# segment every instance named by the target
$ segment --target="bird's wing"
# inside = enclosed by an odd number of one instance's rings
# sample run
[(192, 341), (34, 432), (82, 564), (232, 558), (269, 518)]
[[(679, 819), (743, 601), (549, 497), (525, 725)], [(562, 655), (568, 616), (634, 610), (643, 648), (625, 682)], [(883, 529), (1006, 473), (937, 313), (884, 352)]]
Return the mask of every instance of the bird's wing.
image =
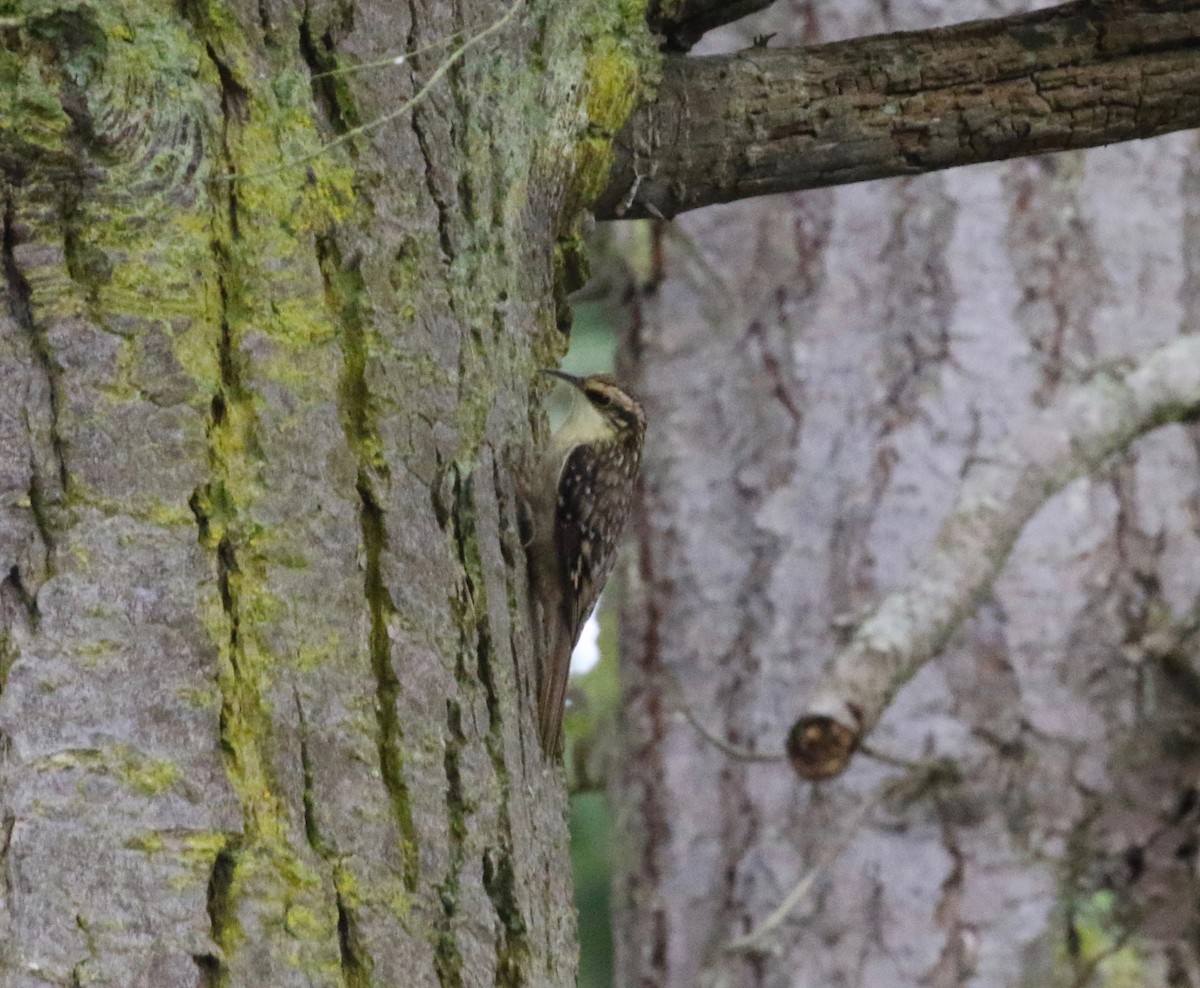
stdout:
[(592, 498), (584, 486), (593, 482), (589, 448), (581, 443), (565, 456), (558, 480), (554, 527), (554, 545), (559, 568), (558, 579), (562, 591), (556, 613), (547, 616), (549, 629), (546, 660), (540, 680), (539, 699), (539, 723), (543, 750), (549, 755), (556, 755), (561, 749), (563, 718), (571, 655), (577, 638), (596, 600), (596, 590), (603, 582), (610, 562), (604, 559), (603, 531), (598, 531)]
[(595, 484), (594, 452), (588, 445), (579, 445), (566, 457), (558, 484), (558, 498), (555, 511), (555, 542), (562, 584), (566, 591), (563, 603), (563, 618), (573, 645), (594, 605), (612, 564), (611, 535), (597, 506), (604, 500), (596, 497), (590, 485)]

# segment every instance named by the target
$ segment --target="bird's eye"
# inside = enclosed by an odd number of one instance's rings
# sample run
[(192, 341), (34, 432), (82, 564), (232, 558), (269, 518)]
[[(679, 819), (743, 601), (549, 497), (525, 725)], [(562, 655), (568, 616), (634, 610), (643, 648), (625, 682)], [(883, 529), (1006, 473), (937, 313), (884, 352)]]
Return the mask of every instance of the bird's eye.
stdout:
[(606, 407), (612, 404), (612, 397), (608, 393), (600, 391), (591, 393), (591, 398), (594, 404), (602, 407)]

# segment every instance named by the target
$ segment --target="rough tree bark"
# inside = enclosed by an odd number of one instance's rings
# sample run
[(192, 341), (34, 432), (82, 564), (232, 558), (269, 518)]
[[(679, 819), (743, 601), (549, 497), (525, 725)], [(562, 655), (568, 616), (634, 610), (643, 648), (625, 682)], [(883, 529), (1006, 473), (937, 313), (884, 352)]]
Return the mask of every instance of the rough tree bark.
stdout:
[[(641, 4), (621, 0), (390, 3), (385, 0), (131, 0), (105, 4), (20, 0), (0, 6), (0, 919), (0, 986), (568, 985), (574, 954), (560, 774), (537, 751), (514, 475), (540, 429), (534, 371), (560, 354), (565, 291), (578, 272), (577, 209), (604, 191), (616, 133), (656, 72)], [(689, 984), (698, 967), (729, 978), (786, 981), (790, 961), (724, 960), (701, 951), (754, 916), (840, 808), (844, 789), (806, 816), (797, 789), (720, 764), (668, 715), (662, 688), (685, 653), (691, 699), (720, 706), (747, 741), (783, 717), (780, 685), (797, 686), (793, 644), (828, 644), (835, 624), (895, 578), (977, 435), (1007, 426), (1003, 388), (1037, 401), (1118, 346), (1120, 320), (1093, 326), (1103, 300), (1076, 314), (1070, 287), (1103, 285), (1103, 248), (1084, 237), (1078, 164), (1014, 168), (976, 216), (968, 177), (798, 200), (800, 221), (774, 211), (740, 228), (758, 252), (753, 268), (680, 239), (657, 256), (702, 273), (705, 317), (651, 335), (649, 317), (701, 311), (671, 281), (645, 306), (639, 344), (659, 433), (675, 444), (650, 474), (640, 562), (649, 600), (632, 639), (645, 646), (630, 681), (631, 766), (623, 784), (642, 814), (637, 877), (627, 884), (623, 962), (630, 981)], [(1086, 718), (1061, 736), (1051, 709), (1021, 722), (1006, 707), (975, 748), (948, 714), (938, 750), (980, 755), (980, 790), (923, 800), (906, 860), (928, 865), (905, 886), (890, 875), (839, 885), (796, 948), (812, 958), (805, 977), (846, 970), (834, 941), (859, 946), (859, 980), (955, 970), (1019, 941), (1052, 953), (1043, 905), (1057, 894), (1048, 873), (1067, 836), (1088, 842), (1104, 818), (1094, 793), (1136, 788), (1131, 772), (1106, 778), (1081, 741), (1114, 739)], [(1173, 569), (1192, 508), (1187, 485), (1133, 491), (1141, 462), (1133, 457), (1099, 487), (1094, 554), (1080, 570), (1112, 577), (1099, 591), (1079, 576), (1071, 614), (1080, 634), (1059, 649), (1085, 684), (1119, 628), (1185, 609), (1193, 585)], [(966, 322), (946, 287), (987, 260), (970, 238), (1007, 197), (1016, 325)], [(1173, 240), (1130, 288), (1162, 333), (1181, 320), (1161, 279), (1194, 300), (1197, 263)], [(993, 639), (1008, 629), (999, 606), (960, 659), (958, 684), (989, 675), (1012, 693), (1025, 673)], [(993, 788), (1018, 807), (1036, 783), (1061, 787), (1076, 776), (1068, 834), (1041, 820), (1004, 829)], [(976, 866), (992, 867), (1027, 908), (1017, 937), (990, 936), (1007, 912), (963, 913)], [(656, 3), (654, 22), (676, 45), (757, 1)], [(720, 459), (688, 460), (687, 440), (720, 422), (734, 468), (730, 501), (706, 507), (695, 484), (730, 479)], [(862, 307), (832, 260), (841, 249), (879, 296)], [(1125, 688), (1087, 699), (1116, 725), (1130, 722)], [(810, 596), (781, 605), (765, 581), (803, 573)], [(787, 553), (796, 536), (828, 568), (824, 583)], [(694, 802), (681, 831), (667, 810), (700, 799), (706, 772), (724, 804)], [(729, 525), (705, 545), (686, 541), (712, 509)], [(789, 805), (808, 828), (797, 846), (777, 825)], [(994, 385), (978, 392), (954, 376), (961, 360)], [(689, 363), (704, 341), (716, 347), (725, 369)], [(998, 705), (961, 688), (966, 719)], [(683, 371), (666, 393), (654, 372), (671, 357)], [(948, 473), (930, 480), (911, 465), (927, 454)], [(892, 270), (870, 253), (885, 247), (912, 265)], [(1116, 935), (1090, 898), (1095, 939)], [(675, 757), (700, 752), (683, 789)], [(1194, 455), (1179, 432), (1160, 456)], [(899, 920), (879, 905), (909, 889)], [(874, 396), (856, 391), (876, 371), (886, 386)], [(1158, 168), (1182, 183), (1182, 154)], [(1172, 780), (1182, 760), (1162, 758), (1155, 770)], [(874, 332), (875, 322), (909, 325), (900, 336)], [(897, 954), (871, 947), (885, 931)], [(816, 313), (838, 312), (837, 334)]]
[[(901, 584), (929, 549), (972, 461), (1100, 367), (1120, 375), (1127, 361), (1200, 327), (1200, 174), (1194, 135), (1107, 149), (711, 208), (647, 228), (649, 263), (634, 291), (630, 350), (651, 423), (638, 537), (623, 613), (624, 758), (615, 790), (626, 849), (617, 891), (618, 984), (645, 986), (843, 986), (1200, 985), (1193, 863), (1197, 847), (1196, 618), (1200, 604), (1200, 436), (1193, 425), (1165, 426), (1050, 501), (1027, 527), (987, 598), (941, 654), (905, 687), (870, 738), (883, 753), (926, 762), (911, 769), (859, 756), (839, 779), (815, 786), (797, 780), (785, 761), (738, 761), (705, 740), (681, 711), (738, 747), (776, 754), (826, 666), (885, 592)], [(772, 30), (779, 46), (927, 25), (924, 19), (1017, 13), (1016, 5), (814, 4), (793, 0), (696, 48), (716, 57)], [(773, 934), (740, 951), (725, 948), (757, 926), (850, 830), (848, 846)], [(890, 782), (882, 801), (854, 831), (856, 809)]]
[[(1190, 0), (1097, 3), (1083, 0), (1052, 9), (919, 31), (864, 37), (809, 48), (748, 48), (736, 53), (696, 58), (666, 57), (656, 98), (639, 108), (618, 137), (616, 162), (596, 209), (601, 217), (671, 216), (700, 206), (771, 193), (849, 183), (1037, 153), (1095, 146), (1200, 126), (1200, 3)], [(770, 32), (772, 44), (797, 40)]]
[[(646, 29), (630, 4), (238, 0), (80, 4), (30, 0), (0, 9), (0, 195), (3, 217), (0, 359), (0, 981), (2, 986), (570, 985), (576, 956), (560, 773), (546, 765), (536, 739), (514, 475), (536, 428), (536, 372), (562, 350), (552, 303), (573, 235), (564, 217), (603, 180), (605, 142), (636, 94)], [(520, 14), (454, 66), (410, 115), (395, 112), (469, 38), (517, 7)], [(358, 73), (343, 71), (430, 45), (426, 54)]]

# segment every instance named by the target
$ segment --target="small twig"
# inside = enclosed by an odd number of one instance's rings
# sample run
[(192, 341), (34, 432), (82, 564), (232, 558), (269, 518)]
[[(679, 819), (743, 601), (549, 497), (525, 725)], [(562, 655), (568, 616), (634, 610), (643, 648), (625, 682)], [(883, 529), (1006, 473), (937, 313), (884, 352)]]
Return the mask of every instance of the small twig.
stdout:
[(932, 769), (942, 766), (947, 760), (943, 758), (928, 758), (910, 759), (888, 753), (874, 746), (864, 743), (859, 746), (858, 751), (862, 755), (889, 766), (910, 771), (927, 772)]
[(624, 215), (632, 205), (635, 200), (643, 180), (643, 175), (635, 168), (634, 179), (631, 184), (628, 192), (616, 209), (616, 213), (618, 218)]
[[(761, 752), (735, 744), (720, 736), (703, 724), (693, 710), (681, 697), (677, 696), (675, 702), (679, 710), (695, 730), (707, 741), (731, 758), (752, 762), (766, 762), (783, 761), (787, 757), (785, 752)], [(883, 764), (908, 771), (926, 772), (942, 764), (943, 759), (910, 759), (888, 753), (874, 746), (864, 744), (858, 749), (861, 754)]]
[(315, 80), (356, 74), (360, 72), (381, 68), (404, 66), (408, 60), (417, 56), (446, 46), (458, 38), (461, 32), (456, 32), (452, 34), (419, 47), (380, 59), (351, 65), (314, 74), (310, 77)]
[(730, 941), (723, 950), (727, 953), (755, 951), (767, 936), (779, 926), (798, 905), (806, 899), (818, 879), (843, 854), (855, 837), (866, 817), (884, 798), (886, 787), (881, 787), (869, 797), (863, 800), (837, 839), (828, 843), (816, 863), (801, 879), (789, 894), (763, 922), (759, 927), (747, 934)]
[(762, 762), (783, 761), (786, 756), (783, 752), (773, 753), (760, 753), (731, 742), (713, 732), (702, 723), (687, 702), (677, 679), (668, 671), (667, 676), (667, 692), (670, 699), (678, 710), (704, 739), (730, 757), (740, 760), (754, 762)]
[(738, 760), (753, 762), (766, 762), (783, 761), (786, 756), (783, 752), (759, 752), (733, 743), (717, 735), (701, 723), (689, 705), (680, 696), (675, 699), (678, 708), (695, 730), (706, 740), (727, 755)]
[(394, 120), (411, 110), (421, 102), (433, 88), (472, 47), (500, 31), (518, 12), (523, 0), (513, 0), (512, 4), (497, 20), (465, 41), (445, 58), (413, 96), (391, 112), (349, 130), (309, 153), (292, 158), (274, 167), (245, 173), (235, 172), (217, 177), (224, 181), (244, 181), (273, 176), (289, 168), (306, 163)]

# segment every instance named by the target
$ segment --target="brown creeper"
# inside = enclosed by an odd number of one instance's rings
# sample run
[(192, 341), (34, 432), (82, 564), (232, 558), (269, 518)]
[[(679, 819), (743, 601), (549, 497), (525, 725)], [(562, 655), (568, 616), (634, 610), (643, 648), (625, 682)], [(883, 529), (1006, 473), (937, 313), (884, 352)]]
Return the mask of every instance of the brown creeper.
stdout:
[(641, 458), (646, 419), (639, 401), (606, 375), (578, 377), (557, 371), (545, 371), (577, 388), (568, 417), (552, 435), (527, 492), (532, 530), (528, 548), (535, 627), (541, 631), (542, 652), (539, 673), (539, 727), (543, 750), (551, 756), (559, 754), (571, 652), (614, 564), (618, 541), (628, 513)]

